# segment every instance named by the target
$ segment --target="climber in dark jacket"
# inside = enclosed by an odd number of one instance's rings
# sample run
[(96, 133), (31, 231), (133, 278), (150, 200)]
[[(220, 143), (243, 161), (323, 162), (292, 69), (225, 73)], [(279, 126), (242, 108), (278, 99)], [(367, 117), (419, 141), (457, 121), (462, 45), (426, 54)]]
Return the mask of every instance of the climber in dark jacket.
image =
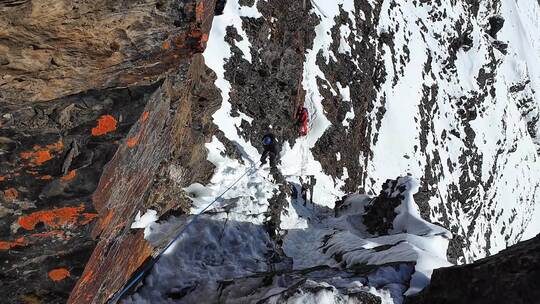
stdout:
[(266, 162), (267, 156), (270, 160), (270, 165), (272, 168), (276, 168), (276, 163), (277, 157), (279, 153), (279, 149), (277, 141), (272, 133), (267, 133), (263, 136), (262, 141), (264, 150), (260, 160), (262, 165), (266, 164)]

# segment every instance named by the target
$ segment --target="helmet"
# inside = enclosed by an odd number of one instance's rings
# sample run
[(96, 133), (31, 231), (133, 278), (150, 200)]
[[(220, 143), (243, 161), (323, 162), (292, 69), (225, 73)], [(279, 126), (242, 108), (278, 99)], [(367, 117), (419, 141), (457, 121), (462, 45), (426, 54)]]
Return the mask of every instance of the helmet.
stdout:
[(272, 138), (268, 136), (265, 136), (263, 139), (263, 143), (264, 145), (268, 145), (272, 144)]

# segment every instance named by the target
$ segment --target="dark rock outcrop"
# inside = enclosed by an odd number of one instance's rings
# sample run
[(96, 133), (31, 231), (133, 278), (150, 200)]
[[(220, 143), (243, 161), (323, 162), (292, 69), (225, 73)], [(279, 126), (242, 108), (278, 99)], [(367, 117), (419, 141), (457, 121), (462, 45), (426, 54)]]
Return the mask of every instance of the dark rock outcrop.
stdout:
[(214, 0), (118, 2), (105, 0), (96, 2), (78, 1), (6, 1), (0, 2), (0, 165), (0, 295), (5, 303), (65, 303), (74, 285), (78, 283), (71, 295), (73, 303), (101, 303), (120, 288), (131, 275), (155, 250), (144, 240), (142, 231), (129, 230), (136, 213), (152, 207), (162, 215), (174, 212), (181, 213), (188, 205), (181, 188), (195, 181), (203, 182), (210, 178), (212, 167), (206, 160), (204, 144), (214, 131), (211, 119), (204, 111), (218, 108), (219, 93), (213, 85), (213, 73), (206, 68), (199, 53), (204, 50), (214, 11)]
[(488, 34), (491, 36), (496, 39), (497, 37), (497, 33), (503, 28), (504, 24), (505, 21), (503, 17), (499, 16), (493, 16), (489, 18), (489, 24), (490, 28), (488, 30)]
[(407, 304), (455, 304), (459, 303), (476, 304), (490, 304), (505, 303), (522, 304), (539, 303), (540, 293), (538, 286), (540, 279), (540, 235), (530, 240), (525, 241), (508, 248), (493, 256), (479, 260), (471, 264), (438, 269), (434, 270), (429, 287), (416, 296), (407, 300)]
[(205, 142), (211, 139), (207, 137), (212, 126), (209, 117), (201, 113), (203, 105), (212, 107), (206, 100), (211, 99), (217, 100), (217, 91), (204, 86), (212, 83), (211, 79), (212, 73), (206, 69), (201, 55), (196, 55), (190, 64), (184, 64), (180, 69), (177, 76), (168, 78), (160, 89), (154, 93), (145, 109), (149, 114), (146, 121), (140, 121), (130, 132), (126, 144), (121, 146), (104, 170), (101, 181), (93, 196), (93, 202), (100, 215), (100, 221), (91, 234), (95, 237), (99, 237), (99, 241), (80, 279), (71, 294), (69, 303), (102, 303), (108, 299), (125, 284), (132, 275), (159, 248), (154, 248), (144, 238), (143, 229), (134, 233), (130, 226), (138, 211), (144, 211), (150, 208), (158, 211), (160, 216), (173, 210), (182, 213), (190, 207), (188, 199), (182, 193), (182, 188), (196, 181), (203, 182), (209, 180), (213, 167), (206, 159)]
[(376, 197), (366, 206), (363, 218), (365, 224), (368, 232), (375, 235), (386, 235), (393, 227), (393, 222), (397, 214), (394, 210), (402, 203), (403, 195), (399, 193), (405, 192), (406, 188), (398, 187), (398, 180), (392, 180), (388, 179), (383, 185), (380, 194)]
[[(0, 136), (6, 142), (13, 143), (12, 149), (0, 155), (0, 204), (0, 258), (3, 262), (0, 269), (0, 294), (14, 302), (33, 297), (48, 302), (57, 302), (66, 297), (81, 274), (95, 244), (89, 234), (98, 216), (93, 206), (91, 196), (98, 184), (103, 167), (113, 156), (134, 123), (140, 119), (149, 92), (156, 89), (157, 84), (152, 86), (86, 92), (46, 103), (29, 104), (22, 107), (15, 105), (2, 108), (3, 118)], [(64, 272), (62, 276), (49, 275), (60, 269)], [(26, 284), (19, 284), (22, 279)]]

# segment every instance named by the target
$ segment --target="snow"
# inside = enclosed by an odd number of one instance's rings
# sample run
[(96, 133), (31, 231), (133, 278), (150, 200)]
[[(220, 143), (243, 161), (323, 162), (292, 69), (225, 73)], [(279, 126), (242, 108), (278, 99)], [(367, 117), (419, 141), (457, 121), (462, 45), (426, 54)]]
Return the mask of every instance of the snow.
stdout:
[[(193, 288), (188, 297), (182, 299), (187, 302), (198, 302), (203, 297), (206, 303), (215, 302), (218, 281), (222, 279), (244, 276), (268, 270), (265, 255), (272, 248), (272, 244), (265, 230), (260, 226), (249, 223), (215, 218), (203, 217), (188, 228), (182, 239), (176, 242), (174, 250), (162, 256), (145, 280), (144, 286), (135, 294), (125, 299), (122, 303), (175, 303), (174, 299), (168, 298), (167, 294)], [(184, 222), (179, 219), (173, 219), (168, 222)]]
[[(530, 81), (531, 92), (528, 92), (536, 102), (537, 109), (540, 108), (540, 37), (537, 35), (540, 30), (540, 24), (538, 16), (540, 15), (540, 3), (533, 1), (521, 1), (517, 2), (509, 1), (505, 1), (501, 3), (501, 14), (505, 20), (505, 25), (498, 34), (498, 38), (504, 41), (508, 41), (510, 59), (506, 61), (505, 75), (510, 75), (515, 74), (515, 83), (528, 77)], [(522, 240), (528, 239), (533, 237), (540, 233), (540, 201), (537, 190), (537, 198), (534, 205), (534, 210), (527, 210), (531, 220), (526, 226)], [(540, 138), (538, 138), (531, 149), (535, 148), (538, 153), (540, 150)], [(540, 134), (540, 124), (537, 124), (536, 134)], [(540, 168), (540, 164), (534, 167), (537, 173)], [(516, 184), (522, 181), (519, 177), (516, 177)], [(527, 145), (532, 145), (528, 141)], [(533, 177), (539, 179), (539, 176)]]
[(230, 84), (224, 77), (224, 66), (231, 53), (229, 44), (225, 42), (226, 27), (232, 26), (236, 29), (238, 33), (243, 39), (236, 42), (236, 46), (239, 47), (247, 61), (251, 62), (251, 45), (245, 32), (242, 27), (242, 21), (241, 17), (251, 17), (256, 18), (262, 16), (256, 9), (256, 5), (251, 7), (239, 6), (238, 1), (227, 1), (222, 15), (214, 17), (207, 46), (203, 54), (206, 65), (212, 69), (216, 74), (217, 78), (215, 82), (216, 86), (221, 90), (223, 102), (221, 107), (212, 117), (227, 137), (244, 148), (251, 158), (252, 161), (258, 153), (252, 146), (238, 135), (237, 131), (243, 119), (250, 122), (250, 118), (244, 113), (240, 113), (239, 117), (231, 117), (231, 105), (229, 101), (229, 96), (231, 88)]
[[(348, 268), (357, 265), (384, 265), (390, 263), (416, 262), (415, 271), (412, 275), (411, 285), (405, 294), (414, 294), (423, 289), (428, 283), (433, 269), (451, 265), (446, 259), (446, 251), (451, 234), (445, 229), (422, 220), (412, 196), (418, 189), (418, 181), (410, 177), (403, 177), (398, 180), (398, 185), (408, 188), (402, 203), (396, 210), (398, 214), (394, 222), (394, 228), (390, 235), (374, 237), (367, 233), (362, 223), (362, 216), (365, 205), (369, 203), (370, 197), (363, 195), (350, 196), (345, 202), (350, 206), (346, 213), (335, 219), (319, 207), (308, 208), (298, 203), (292, 203), (298, 215), (308, 219), (309, 228), (289, 230), (284, 240), (284, 249), (287, 256), (292, 257), (294, 269), (303, 269), (320, 265), (336, 267), (340, 264), (332, 257), (341, 254), (343, 262)], [(390, 249), (379, 251), (369, 250), (384, 245), (392, 245)], [(326, 247), (321, 246), (329, 236)], [(400, 193), (392, 193), (390, 197), (396, 197)]]
[(135, 221), (131, 224), (130, 228), (133, 229), (137, 229), (144, 228), (145, 230), (145, 238), (149, 233), (146, 228), (150, 226), (150, 225), (158, 220), (157, 211), (150, 209), (148, 209), (141, 217), (141, 213), (139, 210), (135, 218)]
[(344, 119), (342, 123), (343, 126), (348, 127), (350, 126), (350, 121), (355, 118), (354, 108), (353, 107), (351, 101), (350, 92), (350, 88), (347, 86), (343, 86), (338, 82), (337, 84), (340, 96), (341, 96), (343, 102), (351, 103), (350, 111), (347, 112)]
[[(290, 303), (315, 299), (327, 299), (331, 304), (348, 297), (337, 290), (346, 285), (348, 289), (368, 291), (381, 297), (385, 303), (401, 303), (404, 294), (413, 294), (425, 287), (434, 268), (451, 265), (446, 260), (446, 250), (450, 234), (444, 229), (421, 220), (414, 206), (412, 195), (418, 189), (416, 180), (408, 176), (398, 179), (400, 185), (407, 187), (401, 206), (395, 209), (398, 213), (395, 222), (398, 228), (389, 235), (373, 236), (367, 232), (362, 222), (362, 214), (372, 197), (357, 194), (349, 196), (345, 202), (348, 208), (336, 219), (332, 210), (323, 206), (306, 204), (301, 200), (292, 199), (288, 211), (288, 217), (283, 217), (282, 228), (287, 231), (283, 239), (283, 249), (293, 262), (293, 269), (302, 270), (325, 265), (335, 270), (365, 265), (380, 265), (378, 269), (365, 277), (347, 278), (330, 274), (326, 276), (316, 275), (319, 281), (308, 283), (313, 285), (330, 284), (326, 293), (311, 292), (297, 293), (286, 301)], [(256, 195), (253, 189), (258, 178), (256, 173), (247, 176), (244, 184), (230, 195), (236, 199), (215, 208), (188, 227), (182, 236), (160, 259), (137, 293), (127, 298), (124, 303), (173, 303), (168, 294), (189, 290), (183, 301), (189, 301), (203, 296), (210, 302), (217, 302), (219, 281), (245, 277), (268, 271), (267, 253), (275, 246), (260, 221), (248, 215), (256, 202), (247, 200), (249, 196)], [(161, 223), (152, 223), (149, 228), (150, 234), (147, 238), (154, 246), (165, 242), (193, 218), (173, 218)], [(193, 186), (192, 191), (207, 194), (198, 186)], [(193, 198), (195, 204), (204, 199), (204, 195)], [(270, 294), (277, 293), (280, 289), (276, 286)], [(374, 250), (385, 245), (391, 245), (382, 250)], [(336, 259), (337, 254), (342, 256), (341, 262)]]
[[(321, 164), (314, 157), (310, 150), (331, 124), (325, 115), (322, 103), (323, 98), (317, 84), (317, 78), (325, 79), (324, 73), (320, 69), (316, 63), (317, 54), (321, 53), (327, 61), (334, 55), (329, 52), (329, 47), (332, 41), (329, 30), (335, 23), (334, 18), (339, 12), (339, 5), (343, 5), (343, 10), (350, 11), (354, 8), (351, 1), (320, 1), (314, 1), (316, 8), (312, 11), (320, 17), (320, 22), (315, 29), (316, 36), (314, 40), (312, 49), (307, 50), (304, 66), (302, 85), (306, 93), (305, 105), (309, 112), (311, 125), (308, 135), (298, 140), (292, 148), (286, 143), (282, 149), (280, 169), (285, 176), (290, 176), (287, 181), (294, 182), (294, 176), (313, 176), (315, 180), (314, 191), (314, 201), (320, 205), (332, 207), (337, 198), (345, 194), (337, 186), (341, 181), (337, 181), (324, 173)], [(350, 101), (350, 91), (348, 87), (339, 87), (339, 93), (345, 102)], [(352, 115), (348, 114), (345, 120), (355, 118), (351, 108)], [(302, 162), (298, 163), (298, 155), (301, 155)]]
[(536, 208), (532, 216), (531, 220), (528, 224), (521, 239), (521, 241), (527, 240), (532, 238), (540, 234), (540, 206), (539, 208), (537, 203)]
[[(238, 160), (231, 159), (225, 156), (225, 147), (215, 136), (212, 141), (206, 145), (208, 152), (208, 160), (214, 164), (215, 168), (214, 174), (209, 184), (204, 186), (197, 183), (190, 185), (184, 189), (193, 202), (191, 213), (194, 214), (198, 213), (219, 196), (224, 193), (213, 206), (213, 209), (219, 209), (234, 202), (245, 214), (243, 216), (251, 217), (257, 215), (252, 221), (257, 219), (256, 223), (262, 223), (262, 212), (266, 210), (268, 203), (268, 199), (273, 196), (273, 191), (278, 187), (264, 177), (268, 173), (263, 170), (257, 170), (258, 154), (251, 158), (247, 154), (242, 165)], [(225, 191), (234, 184), (234, 185), (229, 191)]]
[[(478, 116), (468, 124), (475, 135), (474, 142), (468, 142), (465, 137), (466, 132), (462, 118), (458, 115), (456, 102), (463, 97), (473, 100), (491, 88), (481, 89), (478, 80), (480, 69), (490, 70), (492, 38), (486, 34), (487, 20), (493, 10), (487, 3), (481, 3), (478, 18), (471, 16), (461, 1), (452, 4), (443, 0), (440, 5), (425, 3), (415, 6), (413, 2), (400, 2), (392, 8), (391, 1), (384, 1), (378, 26), (379, 33), (392, 32), (394, 36), (395, 54), (385, 44), (383, 59), (388, 75), (377, 97), (374, 110), (369, 115), (373, 129), (371, 147), (374, 156), (364, 155), (359, 162), (367, 164), (367, 182), (364, 188), (375, 193), (379, 184), (390, 176), (409, 174), (413, 176), (426, 176), (426, 160), (441, 159), (440, 165), (430, 167), (432, 176), (441, 176), (436, 185), (437, 195), (430, 198), (431, 216), (434, 222), (446, 218), (458, 229), (461, 235), (471, 235), (471, 247), (465, 249), (465, 261), (471, 261), (499, 251), (519, 240), (535, 209), (540, 210), (540, 189), (537, 184), (540, 179), (540, 161), (538, 155), (538, 139), (531, 138), (527, 130), (527, 122), (537, 110), (533, 109), (526, 115), (518, 107), (520, 100), (533, 99), (538, 104), (540, 88), (540, 52), (530, 50), (538, 50), (540, 45), (538, 14), (540, 7), (537, 1), (501, 1), (500, 14), (505, 20), (505, 25), (498, 34), (498, 39), (508, 43), (508, 55), (494, 50), (495, 63), (493, 85), (495, 96), (488, 94), (483, 102), (475, 101), (473, 107)], [(447, 66), (448, 46), (455, 37), (454, 25), (460, 20), (468, 20), (471, 24), (472, 49), (468, 50), (461, 49), (456, 53), (455, 71)], [(461, 189), (462, 179), (480, 182), (469, 199), (476, 206), (466, 213), (462, 207), (463, 203), (451, 198), (450, 192), (461, 193), (474, 189)], [(435, 105), (428, 117), (422, 117), (418, 111), (424, 87), (437, 85), (437, 95), (428, 97), (435, 99)], [(419, 123), (423, 120), (429, 120), (425, 153), (416, 149), (422, 145), (419, 136), (426, 128)], [(531, 80), (525, 91), (517, 95), (508, 90), (513, 85), (525, 82)], [(463, 160), (471, 162), (470, 153), (479, 153), (481, 161), (471, 165), (463, 165)], [(429, 53), (432, 59), (428, 73), (423, 72)], [(379, 107), (384, 107), (384, 115), (377, 128)], [(431, 18), (434, 14), (444, 12), (446, 16), (440, 20)], [(406, 58), (405, 45), (410, 53), (410, 58)], [(459, 136), (448, 134), (451, 130), (457, 132)], [(447, 139), (440, 138), (444, 131)], [(481, 173), (474, 172), (477, 165)], [(477, 209), (481, 214), (475, 216)]]
[(342, 54), (351, 54), (351, 48), (347, 40), (349, 36), (351, 33), (351, 29), (346, 25), (341, 25), (340, 28), (340, 43), (338, 48), (338, 52)]
[[(395, 55), (386, 45), (381, 56), (388, 74), (375, 101), (374, 111), (366, 114), (372, 122), (371, 147), (374, 156), (361, 155), (358, 162), (367, 164), (366, 193), (377, 193), (386, 178), (401, 176), (397, 182), (407, 190), (403, 193), (386, 193), (391, 197), (404, 196), (397, 208), (392, 230), (386, 235), (370, 235), (363, 221), (363, 213), (373, 197), (356, 193), (347, 197), (344, 210), (335, 218), (333, 208), (337, 199), (346, 194), (341, 190), (349, 176), (357, 176), (344, 167), (341, 178), (327, 175), (311, 150), (331, 124), (325, 115), (317, 80), (328, 81), (316, 62), (318, 53), (328, 62), (337, 58), (329, 48), (333, 42), (330, 33), (341, 5), (346, 12), (354, 12), (353, 0), (330, 1), (316, 0), (313, 11), (320, 19), (311, 49), (307, 50), (303, 73), (302, 85), (306, 92), (305, 104), (310, 114), (310, 130), (307, 136), (298, 138), (293, 146), (285, 142), (280, 153), (281, 163), (278, 167), (288, 184), (298, 188), (313, 177), (313, 204), (287, 197), (288, 204), (281, 216), (282, 248), (286, 256), (292, 259), (292, 270), (285, 270), (283, 275), (293, 275), (295, 270), (308, 272), (312, 267), (326, 267), (327, 271), (307, 278), (298, 291), (284, 301), (280, 297), (291, 281), (275, 275), (266, 290), (261, 286), (242, 282), (279, 267), (269, 261), (269, 254), (277, 249), (264, 227), (271, 200), (281, 189), (266, 168), (258, 168), (259, 152), (249, 141), (238, 134), (242, 120), (251, 123), (252, 118), (243, 112), (233, 118), (229, 98), (231, 85), (224, 77), (224, 66), (231, 54), (231, 47), (224, 41), (225, 29), (232, 25), (243, 39), (235, 43), (247, 61), (251, 62), (251, 45), (242, 25), (242, 17), (260, 18), (256, 3), (250, 7), (239, 5), (237, 0), (229, 0), (223, 14), (214, 18), (207, 49), (204, 53), (206, 64), (217, 74), (216, 85), (222, 92), (222, 106), (211, 118), (240, 154), (239, 160), (228, 157), (222, 142), (216, 136), (207, 144), (208, 160), (216, 167), (209, 184), (194, 183), (183, 189), (193, 203), (189, 215), (156, 223), (157, 213), (150, 209), (143, 215), (138, 214), (131, 228), (145, 228), (145, 238), (155, 246), (164, 244), (209, 204), (213, 204), (160, 259), (138, 292), (126, 299), (126, 303), (174, 303), (167, 293), (187, 293), (182, 300), (196, 302), (203, 299), (216, 303), (224, 287), (220, 282), (234, 282), (236, 293), (251, 289), (258, 298), (267, 297), (270, 303), (343, 303), (354, 301), (344, 291), (365, 291), (381, 297), (383, 303), (402, 303), (403, 296), (417, 293), (428, 284), (433, 269), (452, 265), (445, 258), (451, 232), (422, 219), (412, 194), (419, 190), (420, 182), (411, 176), (425, 177), (427, 161), (437, 155), (443, 160), (434, 173), (443, 176), (434, 187), (439, 195), (429, 199), (433, 220), (447, 215), (461, 233), (473, 226), (471, 248), (465, 248), (466, 262), (485, 255), (484, 246), (492, 254), (521, 238), (523, 232), (517, 223), (527, 226), (523, 239), (540, 232), (540, 201), (532, 202), (540, 193), (540, 189), (529, 189), (532, 180), (540, 180), (540, 166), (537, 154), (538, 143), (529, 137), (524, 119), (508, 89), (510, 85), (531, 78), (531, 86), (523, 95), (529, 97), (540, 92), (540, 55), (527, 50), (540, 48), (538, 15), (540, 10), (534, 2), (503, 2), (501, 12), (507, 21), (498, 39), (510, 41), (508, 55), (497, 54), (500, 65), (493, 85), (497, 97), (486, 97), (485, 108), (470, 124), (476, 135), (473, 144), (447, 132), (454, 130), (464, 137), (465, 131), (462, 121), (456, 114), (456, 101), (462, 96), (470, 97), (480, 88), (476, 76), (489, 59), (487, 39), (480, 20), (473, 21), (473, 51), (458, 50), (454, 72), (447, 72), (442, 59), (435, 56), (429, 73), (422, 73), (429, 54), (448, 54), (448, 45), (441, 41), (453, 37), (447, 30), (468, 12), (460, 3), (451, 8), (447, 0), (438, 8), (425, 3), (419, 7), (406, 1), (391, 9), (389, 0), (383, 3), (378, 29), (379, 33), (392, 30), (395, 35)], [(463, 174), (486, 183), (491, 176), (494, 180), (491, 188), (481, 186), (471, 199), (486, 207), (479, 219), (460, 209), (457, 201), (449, 199), (450, 187), (458, 187)], [(426, 152), (419, 151), (422, 116), (419, 109), (425, 86), (437, 85), (436, 106), (430, 113)], [(463, 155), (472, 144), (482, 152), (481, 177), (476, 177), (470, 168), (461, 166)], [(349, 129), (355, 116), (348, 85), (338, 82), (336, 91), (327, 84), (329, 90), (351, 107), (341, 124)], [(348, 54), (352, 51), (347, 39), (354, 33), (354, 27), (340, 26), (339, 54)], [(377, 266), (374, 271), (357, 277), (345, 276), (340, 271), (366, 266)], [(446, 10), (449, 16), (442, 21), (429, 21), (432, 9)], [(412, 55), (402, 63), (393, 56), (405, 56), (405, 44)], [(381, 106), (385, 111), (378, 130), (376, 114)], [(428, 32), (423, 37), (418, 18), (427, 23)], [(488, 229), (494, 230), (488, 242), (484, 235)], [(501, 149), (508, 152), (498, 159), (497, 152)], [(342, 154), (338, 151), (335, 158), (341, 162)], [(435, 39), (433, 33), (440, 33), (443, 38)], [(492, 210), (498, 211), (488, 223)], [(500, 233), (503, 227), (509, 227), (506, 234)], [(443, 132), (447, 133), (446, 140), (440, 139)], [(516, 27), (522, 32), (515, 36)]]

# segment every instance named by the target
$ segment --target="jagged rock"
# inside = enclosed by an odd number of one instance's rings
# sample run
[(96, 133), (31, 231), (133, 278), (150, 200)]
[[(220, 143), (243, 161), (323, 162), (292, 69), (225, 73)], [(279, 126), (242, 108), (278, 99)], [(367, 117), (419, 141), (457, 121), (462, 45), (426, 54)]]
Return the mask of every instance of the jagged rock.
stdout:
[(1, 84), (0, 100), (16, 104), (25, 101), (46, 101), (93, 89), (101, 89), (154, 83), (165, 75), (174, 71), (180, 58), (202, 51), (207, 36), (197, 23), (212, 21), (203, 17), (204, 5), (213, 5), (213, 1), (185, 1), (178, 3), (171, 1), (162, 1), (122, 2), (106, 0), (95, 2), (58, 0), (53, 2), (47, 1), (13, 1), (0, 3), (0, 57), (3, 61), (0, 66)]
[(506, 55), (507, 54), (508, 44), (498, 40), (494, 40), (496, 41), (493, 41), (493, 46), (502, 53)]
[[(97, 185), (104, 166), (113, 156), (120, 143), (131, 127), (140, 117), (149, 92), (155, 90), (156, 85), (125, 89), (113, 89), (83, 93), (51, 101), (46, 104), (15, 105), (2, 107), (2, 111), (7, 111), (11, 118), (3, 120), (0, 134), (9, 138), (8, 147), (0, 157), (0, 201), (5, 210), (0, 217), (0, 257), (4, 262), (0, 266), (2, 271), (0, 295), (14, 303), (19, 303), (25, 297), (47, 302), (65, 302), (71, 289), (81, 274), (85, 264), (95, 245), (89, 234), (98, 215), (95, 211), (91, 196)], [(65, 108), (70, 108), (73, 119), (62, 124), (57, 123)], [(68, 270), (65, 276), (52, 278), (47, 273), (56, 269)], [(71, 153), (75, 144), (79, 153)], [(106, 119), (110, 124), (102, 124)], [(20, 284), (20, 280), (24, 280), (25, 284)]]
[(369, 232), (375, 235), (384, 235), (393, 229), (393, 222), (397, 214), (395, 210), (402, 202), (404, 196), (398, 193), (406, 192), (406, 188), (398, 188), (398, 180), (392, 180), (388, 179), (382, 186), (382, 189), (379, 195), (371, 201), (369, 205), (366, 206), (366, 211), (363, 216), (364, 222)]
[[(105, 302), (166, 243), (147, 243), (141, 231), (129, 230), (135, 214), (153, 208), (164, 222), (172, 215), (183, 215), (193, 204), (184, 188), (196, 182), (206, 184), (215, 176), (204, 145), (215, 140), (223, 144), (222, 154), (243, 164), (247, 148), (261, 151), (260, 136), (271, 123), (282, 142), (291, 146), (300, 141), (293, 117), (297, 105), (310, 104), (312, 145), (305, 146), (297, 161), (310, 161), (321, 178), (310, 183), (316, 205), (324, 214), (339, 195), (359, 191), (373, 195), (388, 174), (413, 173), (423, 177), (417, 201), (423, 218), (444, 225), (455, 235), (448, 252), (451, 262), (465, 262), (487, 255), (491, 250), (513, 244), (521, 238), (538, 195), (539, 110), (527, 65), (536, 62), (524, 54), (518, 35), (506, 37), (508, 44), (480, 34), (486, 23), (482, 17), (507, 13), (498, 2), (467, 0), (451, 3), (443, 1), (322, 1), (247, 0), (117, 1), (7, 0), (0, 4), (0, 260), (8, 262), (0, 266), (0, 295), (12, 302), (64, 302), (73, 286), (71, 303)], [(291, 269), (281, 246), (290, 210), (286, 180), (292, 177), (275, 173), (272, 182), (277, 185), (265, 210), (245, 216), (266, 226), (273, 243), (269, 252), (285, 273)], [(364, 220), (370, 233), (383, 235), (393, 228), (400, 190), (390, 183), (397, 196), (382, 193), (368, 208)], [(231, 50), (214, 69), (218, 80), (197, 54), (203, 51), (214, 15), (228, 14), (225, 5), (234, 3), (233, 12), (251, 14), (228, 20), (215, 41), (226, 42), (214, 54)], [(523, 0), (507, 23), (527, 21), (525, 8), (535, 1)], [(179, 300), (188, 296), (195, 286), (187, 284), (185, 289), (171, 290), (168, 297)], [(223, 96), (230, 105), (225, 117), (213, 117)], [(496, 16), (487, 32), (494, 38), (505, 20)], [(367, 256), (403, 244), (399, 242), (363, 250)], [(215, 125), (240, 117), (242, 122), (229, 129)], [(305, 288), (315, 293), (329, 291), (325, 285)], [(346, 251), (340, 250), (332, 258), (340, 264)], [(221, 207), (227, 215), (239, 201), (230, 200), (231, 206)], [(308, 177), (300, 171), (297, 182), (305, 184)], [(376, 301), (359, 292), (364, 301)], [(320, 220), (319, 215), (308, 218), (308, 222)]]
[[(178, 70), (187, 71), (193, 54), (202, 52), (208, 36), (214, 8), (213, 1), (184, 1), (178, 5), (169, 1), (126, 3), (110, 1), (68, 3), (60, 0), (55, 2), (32, 1), (10, 1), (0, 3), (0, 87), (0, 220), (1, 296), (9, 303), (33, 302), (61, 303), (66, 301), (77, 280), (84, 292), (75, 291), (72, 295), (77, 303), (102, 302), (119, 288), (131, 274), (153, 251), (144, 240), (141, 232), (123, 235), (120, 230), (131, 222), (138, 208), (142, 210), (152, 207), (164, 214), (172, 209), (185, 210), (185, 204), (176, 200), (183, 184), (193, 178), (204, 180), (210, 177), (211, 165), (205, 161), (204, 143), (212, 127), (202, 110), (213, 108), (207, 99), (216, 100), (215, 90), (204, 88), (200, 79), (211, 76), (199, 59), (191, 65), (190, 78), (179, 81), (179, 87), (161, 87), (168, 75), (177, 79)], [(154, 175), (163, 175), (157, 168), (164, 165), (163, 152), (182, 165), (182, 171), (197, 167), (197, 174), (179, 175), (154, 185), (158, 195), (149, 191), (139, 199), (146, 199), (139, 204), (121, 206), (103, 205), (105, 184), (110, 186), (113, 180), (109, 172), (125, 172), (120, 185), (115, 184), (115, 190), (129, 194), (131, 189), (154, 183)], [(156, 140), (163, 139), (152, 132), (168, 132), (159, 125), (168, 125), (174, 139), (165, 142), (178, 148), (158, 152), (159, 143), (148, 144), (152, 149), (142, 149), (150, 137)], [(111, 245), (117, 232), (130, 244), (121, 249), (130, 265), (104, 258), (118, 250)], [(103, 236), (109, 238), (99, 242), (89, 265), (85, 265), (97, 243), (91, 236), (92, 229), (95, 237)], [(113, 288), (91, 293), (93, 286), (98, 286), (104, 281)], [(114, 274), (103, 263), (116, 263), (120, 270)], [(171, 104), (155, 102), (172, 98), (176, 103)], [(142, 177), (132, 171), (145, 167)], [(107, 162), (103, 184), (98, 186)], [(178, 152), (183, 147), (189, 147), (190, 153)], [(125, 159), (133, 155), (139, 159)], [(174, 115), (179, 108), (182, 114)]]
[[(217, 103), (209, 103), (208, 100), (219, 100), (216, 89), (208, 86), (212, 81), (213, 74), (205, 67), (203, 57), (197, 54), (191, 62), (180, 65), (178, 74), (167, 79), (162, 86), (154, 93), (144, 111), (149, 113), (147, 120), (138, 122), (131, 130), (127, 137), (126, 145), (122, 145), (103, 172), (104, 183), (100, 183), (93, 196), (93, 203), (100, 215), (100, 221), (91, 233), (100, 239), (87, 265), (83, 274), (71, 294), (69, 303), (80, 303), (86, 301), (97, 303), (105, 301), (126, 284), (136, 270), (140, 268), (157, 248), (146, 241), (141, 230), (134, 234), (129, 228), (138, 211), (151, 208), (157, 210), (161, 216), (174, 209), (183, 213), (190, 207), (186, 197), (180, 197), (171, 195), (194, 182), (207, 180), (211, 177), (212, 166), (206, 159), (206, 150), (204, 146), (213, 127), (209, 117), (212, 107), (217, 107)], [(180, 175), (170, 173), (171, 166), (178, 166), (179, 170), (192, 173)], [(199, 131), (194, 125), (200, 125), (204, 132)]]
[(493, 16), (488, 19), (489, 23), (489, 25), (488, 34), (495, 39), (497, 38), (497, 33), (503, 28), (504, 24), (505, 21), (503, 17), (499, 16)]
[(540, 290), (536, 287), (540, 279), (540, 235), (530, 240), (519, 243), (506, 249), (495, 255), (477, 261), (471, 264), (438, 269), (434, 270), (429, 287), (416, 296), (408, 299), (405, 303), (412, 304), (422, 304), (435, 303), (446, 304), (469, 303), (482, 304), (513, 303), (518, 304), (537, 303), (540, 296)]

